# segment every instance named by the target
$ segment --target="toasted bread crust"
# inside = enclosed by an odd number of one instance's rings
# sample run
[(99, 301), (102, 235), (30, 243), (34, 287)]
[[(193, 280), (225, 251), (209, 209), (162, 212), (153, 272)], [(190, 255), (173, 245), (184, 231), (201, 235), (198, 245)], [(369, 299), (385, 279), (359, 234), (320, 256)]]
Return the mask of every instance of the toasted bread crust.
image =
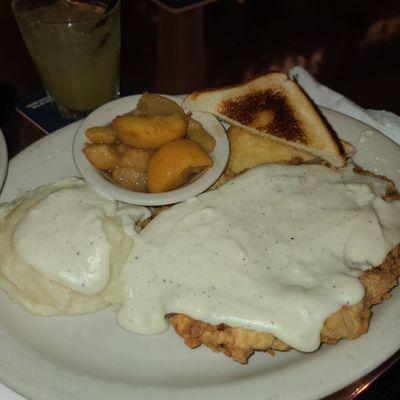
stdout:
[(214, 92), (217, 90), (226, 90), (231, 89), (240, 88), (244, 85), (250, 84), (260, 78), (266, 79), (264, 77), (268, 76), (270, 80), (278, 84), (283, 82), (287, 80), (288, 76), (282, 72), (276, 71), (272, 71), (267, 74), (257, 76), (240, 83), (232, 84), (228, 85), (224, 85), (217, 88), (214, 87), (210, 88), (206, 88), (199, 91), (192, 92), (188, 97), (188, 99), (195, 101), (199, 96), (201, 96), (210, 92)]
[[(233, 120), (237, 121), (243, 125), (254, 126), (258, 129), (263, 131), (267, 131), (275, 134), (279, 131), (279, 137), (291, 142), (296, 142), (307, 145), (307, 136), (304, 131), (301, 120), (295, 118), (293, 110), (289, 105), (285, 94), (268, 90), (245, 94), (234, 99), (228, 99), (222, 102), (218, 111), (222, 114)], [(264, 120), (258, 121), (261, 113), (266, 112), (266, 110), (271, 111)]]
[(230, 148), (230, 155), (225, 173), (236, 175), (248, 169), (261, 164), (278, 162), (276, 163), (298, 164), (316, 161), (316, 157), (312, 154), (301, 151), (292, 146), (287, 145), (272, 139), (254, 135), (241, 128), (235, 127), (230, 127), (227, 132)]
[(274, 139), (295, 147), (299, 150), (308, 152), (325, 160), (334, 167), (342, 167), (345, 163), (345, 157), (343, 149), (335, 134), (320, 112), (307, 95), (297, 84), (282, 73), (271, 73), (251, 80), (244, 84), (192, 93), (185, 100), (183, 105), (189, 110), (209, 112), (221, 118), (230, 124), (246, 129), (253, 134)]

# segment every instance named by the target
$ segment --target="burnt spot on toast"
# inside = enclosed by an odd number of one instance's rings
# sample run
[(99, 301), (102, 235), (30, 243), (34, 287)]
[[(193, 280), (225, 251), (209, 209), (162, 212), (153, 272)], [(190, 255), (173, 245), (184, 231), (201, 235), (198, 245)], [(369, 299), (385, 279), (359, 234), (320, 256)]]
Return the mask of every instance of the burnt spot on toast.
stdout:
[(225, 100), (220, 107), (219, 112), (223, 115), (244, 125), (253, 127), (261, 131), (265, 131), (275, 136), (286, 140), (303, 144), (307, 144), (307, 136), (304, 132), (301, 121), (296, 118), (284, 94), (275, 92), (271, 90), (265, 90), (250, 93), (234, 99)]

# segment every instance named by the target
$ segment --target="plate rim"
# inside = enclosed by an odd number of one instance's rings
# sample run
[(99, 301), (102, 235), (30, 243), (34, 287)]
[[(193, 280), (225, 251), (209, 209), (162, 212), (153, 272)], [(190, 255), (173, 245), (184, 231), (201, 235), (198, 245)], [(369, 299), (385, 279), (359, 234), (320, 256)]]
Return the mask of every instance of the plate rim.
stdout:
[(0, 193), (2, 189), (6, 179), (8, 168), (8, 151), (7, 146), (3, 132), (1, 128), (0, 129)]

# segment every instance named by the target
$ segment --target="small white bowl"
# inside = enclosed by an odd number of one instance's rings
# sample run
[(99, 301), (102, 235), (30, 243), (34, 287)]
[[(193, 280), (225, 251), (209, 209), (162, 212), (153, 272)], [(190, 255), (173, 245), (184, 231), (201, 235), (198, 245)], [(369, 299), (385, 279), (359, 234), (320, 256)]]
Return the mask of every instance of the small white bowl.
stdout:
[[(88, 141), (85, 135), (85, 131), (91, 127), (109, 124), (116, 116), (131, 112), (136, 106), (142, 95), (134, 95), (132, 96), (124, 97), (110, 102), (93, 111), (82, 123), (78, 129), (73, 142), (73, 156), (75, 163), (83, 178), (90, 184), (96, 187), (97, 190), (119, 201), (136, 205), (157, 206), (177, 203), (200, 194), (211, 186), (221, 175), (226, 165), (229, 155), (229, 143), (224, 129), (220, 122), (212, 115), (200, 112), (193, 112), (192, 117), (201, 123), (207, 132), (208, 132), (216, 139), (216, 145), (212, 153), (210, 154), (214, 162), (213, 166), (207, 170), (192, 182), (180, 188), (166, 192), (160, 193), (142, 193), (120, 187), (105, 178), (87, 159), (82, 150), (85, 145)], [(168, 98), (181, 105), (183, 100), (178, 97), (164, 95)]]

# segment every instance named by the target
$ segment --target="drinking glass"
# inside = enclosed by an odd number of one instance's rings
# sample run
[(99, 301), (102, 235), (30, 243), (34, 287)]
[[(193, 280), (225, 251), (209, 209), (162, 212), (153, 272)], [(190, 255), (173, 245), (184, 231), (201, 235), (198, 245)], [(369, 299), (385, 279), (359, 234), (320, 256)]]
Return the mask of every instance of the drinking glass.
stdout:
[(43, 86), (64, 117), (81, 118), (94, 109), (118, 96), (119, 92), (120, 46), (120, 0), (12, 0), (12, 8), (24, 40), (41, 79)]

